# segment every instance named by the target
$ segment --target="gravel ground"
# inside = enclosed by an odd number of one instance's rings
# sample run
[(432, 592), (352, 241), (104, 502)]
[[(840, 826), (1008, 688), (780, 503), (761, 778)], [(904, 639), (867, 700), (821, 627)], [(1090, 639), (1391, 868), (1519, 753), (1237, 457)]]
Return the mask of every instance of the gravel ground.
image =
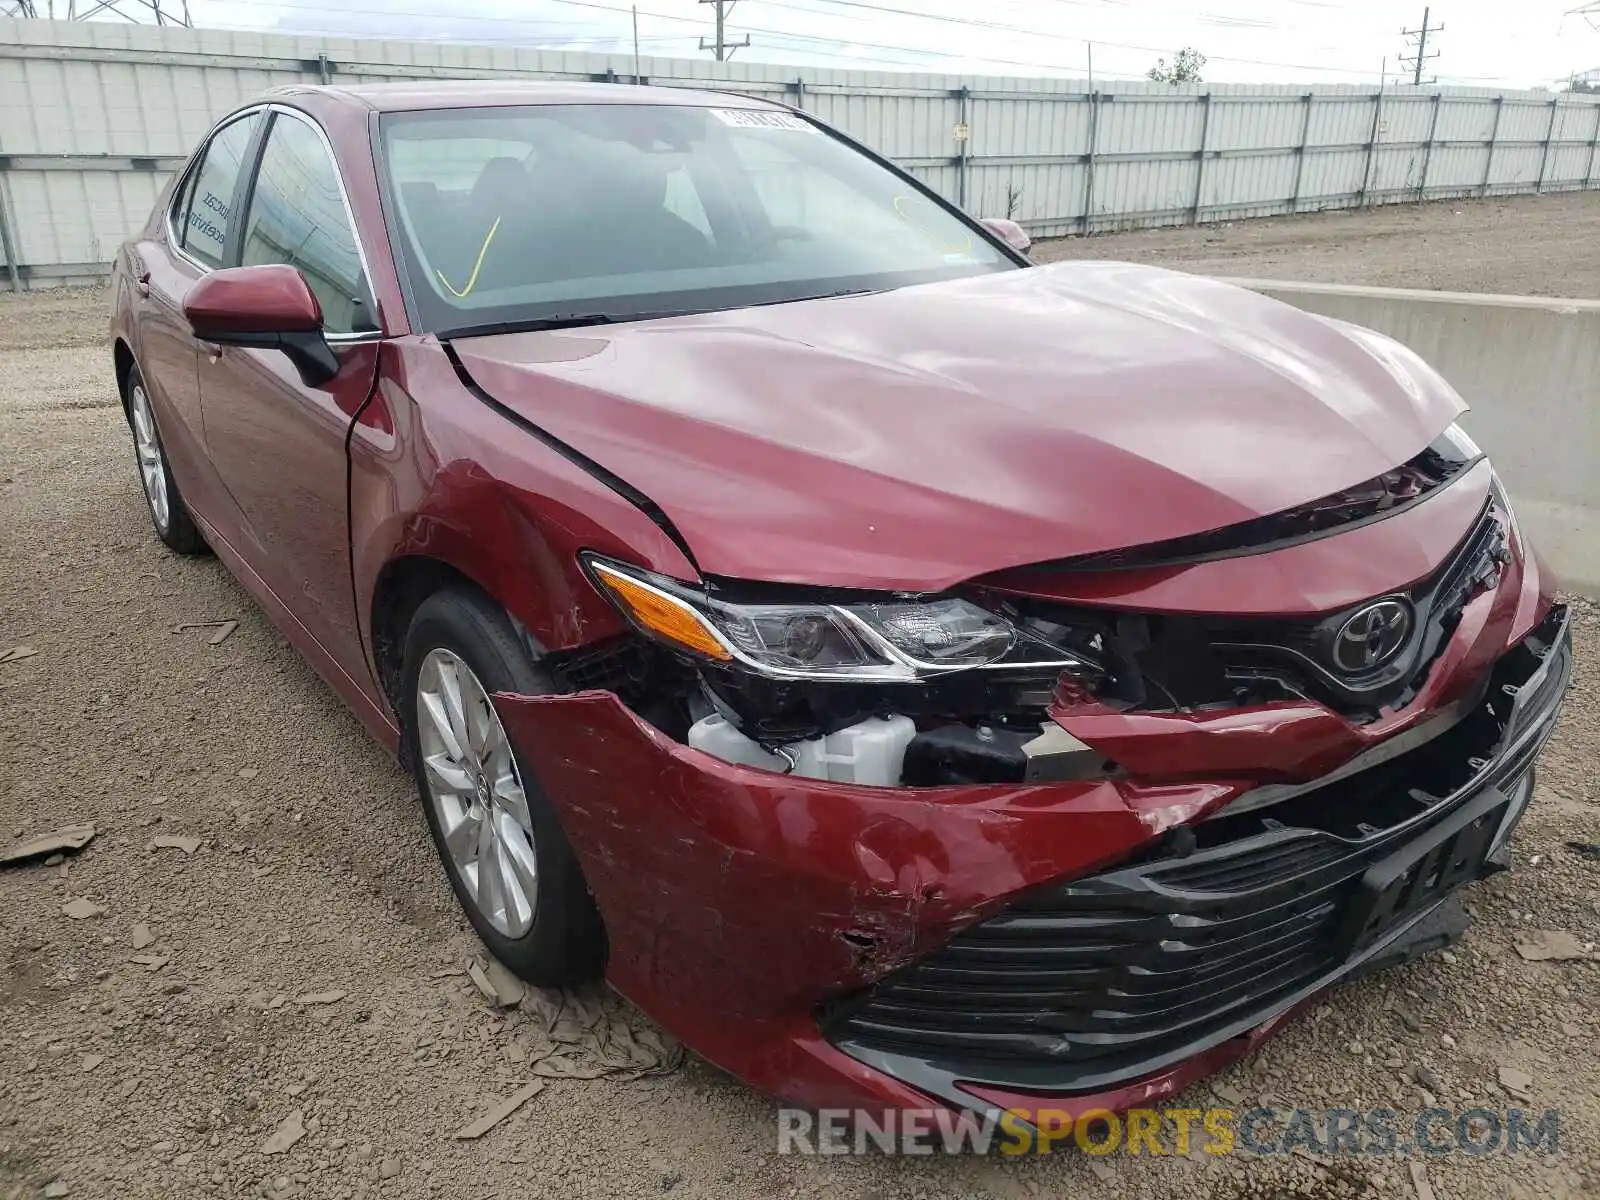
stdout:
[[(1496, 1079), (1507, 1066), (1531, 1076), (1527, 1108), (1562, 1110), (1558, 1156), (1327, 1159), (1226, 1157), (826, 1158), (775, 1154), (775, 1105), (696, 1059), (647, 1078), (558, 1079), (480, 1141), (455, 1141), (452, 1131), (529, 1080), (559, 997), (530, 994), (519, 1009), (496, 1011), (459, 974), (479, 949), (451, 899), (409, 784), (213, 559), (177, 560), (151, 534), (112, 386), (101, 296), (78, 292), (0, 299), (0, 368), (11, 383), (0, 400), (0, 650), (24, 643), (38, 653), (0, 664), (0, 840), (91, 821), (100, 835), (68, 863), (0, 869), (0, 1197), (636, 1197), (996, 1197), (1274, 1198), (1423, 1197), (1412, 1168), (1439, 1199), (1600, 1195), (1600, 962), (1525, 962), (1512, 950), (1516, 931), (1542, 927), (1600, 940), (1600, 868), (1563, 845), (1600, 840), (1595, 714), (1600, 706), (1600, 611), (1581, 608), (1577, 681), (1520, 840), (1517, 871), (1468, 893), (1479, 920), (1457, 950), (1338, 990), (1249, 1059), (1182, 1098), (1187, 1105), (1396, 1107), (1404, 1123), (1432, 1100), (1454, 1109), (1514, 1105)], [(564, 998), (570, 1014), (607, 1003), (612, 1026), (650, 1044), (647, 1021), (594, 994)], [(241, 624), (220, 646), (178, 624), (228, 619)], [(264, 1153), (275, 1132), (298, 1121), (305, 1135), (283, 1154)], [(200, 839), (194, 850), (151, 847), (160, 834)], [(81, 920), (62, 912), (75, 899), (104, 910)]]
[(1342, 211), (1040, 242), (1034, 256), (1039, 261), (1078, 258), (1121, 259), (1148, 262), (1199, 273), (1453, 291), (1600, 298), (1600, 191), (1384, 206), (1366, 211)]

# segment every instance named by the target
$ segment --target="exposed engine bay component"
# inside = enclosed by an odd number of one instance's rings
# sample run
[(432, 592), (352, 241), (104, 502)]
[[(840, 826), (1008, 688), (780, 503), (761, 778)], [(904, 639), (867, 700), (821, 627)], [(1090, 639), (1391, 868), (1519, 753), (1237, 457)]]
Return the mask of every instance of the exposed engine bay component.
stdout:
[(917, 734), (907, 751), (902, 782), (909, 786), (930, 786), (953, 783), (994, 783), (1015, 782), (1022, 778), (1027, 763), (1023, 748), (1031, 733), (985, 724), (976, 727), (955, 724), (933, 728)]
[(718, 712), (698, 720), (688, 731), (686, 741), (692, 747), (727, 761), (809, 778), (871, 786), (894, 786), (900, 782), (906, 749), (916, 734), (915, 725), (906, 717), (871, 718), (827, 735), (766, 749), (742, 734)]
[(902, 783), (908, 786), (931, 786), (952, 784), (1063, 781), (1110, 777), (1119, 773), (1117, 765), (1052, 721), (1030, 731), (987, 724), (950, 724), (930, 728), (918, 733), (907, 748)]
[(1116, 765), (1057, 725), (1048, 724), (1042, 733), (988, 725), (944, 724), (921, 731), (904, 715), (870, 718), (819, 737), (767, 747), (747, 737), (719, 712), (714, 712), (691, 725), (684, 740), (690, 746), (728, 762), (797, 776), (863, 785), (926, 787), (957, 784), (1059, 781), (1103, 777), (1117, 773)]
[(1117, 765), (1059, 725), (1048, 724), (1039, 736), (1024, 744), (1022, 750), (1027, 759), (1023, 779), (1028, 782), (1079, 780), (1113, 775), (1118, 772)]

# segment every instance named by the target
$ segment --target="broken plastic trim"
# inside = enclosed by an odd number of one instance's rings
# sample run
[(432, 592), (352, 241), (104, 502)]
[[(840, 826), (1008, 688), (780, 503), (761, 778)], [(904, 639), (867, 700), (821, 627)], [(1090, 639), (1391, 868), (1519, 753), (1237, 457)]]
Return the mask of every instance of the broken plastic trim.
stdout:
[(1300, 506), (1211, 531), (1130, 547), (1101, 551), (1035, 564), (1029, 571), (1095, 571), (1187, 565), (1233, 557), (1267, 553), (1354, 529), (1398, 514), (1437, 493), (1484, 457), (1474, 446), (1469, 451), (1452, 434), (1454, 426), (1418, 455), (1401, 465), (1374, 478)]

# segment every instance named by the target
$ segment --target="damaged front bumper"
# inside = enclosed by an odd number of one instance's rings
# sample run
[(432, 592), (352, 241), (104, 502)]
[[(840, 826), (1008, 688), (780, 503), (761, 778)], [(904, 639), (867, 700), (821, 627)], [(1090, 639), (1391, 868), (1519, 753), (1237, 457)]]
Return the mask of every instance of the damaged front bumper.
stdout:
[(1532, 790), (1531, 762), (1553, 727), (1571, 668), (1567, 613), (1558, 606), (1495, 665), (1484, 700), (1447, 731), (1406, 753), (1265, 807), (1229, 808), (1260, 788), (1247, 776), (1160, 783), (1129, 777), (1064, 782), (887, 788), (821, 782), (731, 765), (671, 740), (608, 693), (495, 697), (504, 722), (558, 811), (608, 925), (611, 984), (699, 1053), (754, 1085), (802, 1105), (991, 1108), (1125, 1108), (1169, 1094), (1247, 1051), (1321, 988), (1438, 938), (1420, 932), (1455, 888), (1495, 867)]

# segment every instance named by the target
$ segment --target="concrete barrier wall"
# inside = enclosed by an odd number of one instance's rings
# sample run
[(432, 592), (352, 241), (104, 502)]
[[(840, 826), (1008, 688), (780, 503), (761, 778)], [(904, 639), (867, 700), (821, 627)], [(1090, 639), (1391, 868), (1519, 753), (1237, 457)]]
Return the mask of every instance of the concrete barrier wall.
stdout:
[(1307, 310), (1370, 327), (1405, 343), (1441, 372), (1472, 407), (1463, 424), (1494, 460), (1509, 489), (1521, 524), (1569, 589), (1600, 596), (1600, 301), (1464, 294), (1236, 278), (1234, 282)]

